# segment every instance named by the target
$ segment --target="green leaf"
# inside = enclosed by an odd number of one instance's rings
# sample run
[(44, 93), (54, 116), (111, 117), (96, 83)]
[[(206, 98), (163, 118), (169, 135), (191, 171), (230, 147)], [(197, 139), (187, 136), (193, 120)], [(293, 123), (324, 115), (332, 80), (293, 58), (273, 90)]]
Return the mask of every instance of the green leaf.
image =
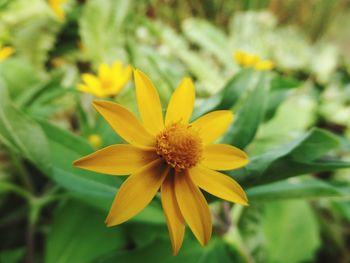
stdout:
[(318, 128), (314, 128), (307, 133), (299, 138), (294, 140), (275, 149), (258, 156), (252, 157), (249, 164), (242, 169), (229, 172), (229, 174), (238, 180), (242, 184), (245, 186), (251, 186), (263, 184), (280, 180), (290, 177), (314, 172), (318, 172), (350, 167), (350, 163), (335, 159), (334, 160), (318, 159), (330, 151), (338, 148), (340, 144), (339, 139), (330, 132)]
[(8, 90), (10, 97), (14, 99), (21, 95), (25, 92), (38, 84), (40, 80), (39, 74), (32, 65), (25, 60), (12, 58), (7, 60), (0, 63), (0, 77), (4, 82)]
[(124, 263), (153, 262), (176, 263), (190, 262), (213, 263), (228, 263), (232, 262), (232, 256), (224, 243), (218, 239), (212, 239), (206, 247), (200, 247), (197, 241), (192, 239), (185, 239), (184, 243), (178, 255), (173, 257), (171, 250), (170, 241), (166, 241), (158, 239), (146, 246), (133, 250), (120, 251), (100, 259), (99, 262), (104, 263), (110, 263), (115, 262)]
[(25, 249), (23, 248), (15, 248), (17, 249), (5, 250), (0, 251), (0, 262), (13, 263), (21, 262), (21, 259), (22, 261), (25, 254)]
[(262, 221), (262, 225), (265, 236), (268, 262), (279, 262), (290, 263), (312, 261), (317, 250), (320, 244), (319, 228), (315, 216), (306, 201), (272, 202), (266, 205)]
[(47, 245), (45, 253), (45, 262), (50, 263), (68, 263), (73, 262), (80, 263), (91, 262), (100, 256), (111, 251), (125, 247), (126, 243), (126, 239), (123, 234), (123, 230), (121, 227), (111, 228), (107, 228), (104, 223), (105, 217), (104, 213), (85, 205), (75, 202), (68, 202), (63, 206), (59, 207), (55, 213), (55, 217), (47, 238)]
[(6, 89), (3, 83), (0, 82), (0, 141), (12, 151), (29, 160), (44, 172), (50, 171), (49, 146), (45, 135), (40, 126), (34, 121), (14, 107), (9, 97)]
[(249, 188), (246, 192), (248, 196), (250, 202), (271, 201), (285, 199), (311, 199), (320, 198), (343, 197), (350, 197), (350, 193), (346, 191), (348, 189), (345, 187), (337, 186), (321, 180), (313, 178), (310, 178), (302, 180), (286, 180), (265, 185)]
[(252, 85), (256, 85), (256, 76), (257, 72), (250, 69), (243, 69), (238, 73), (233, 76), (226, 84), (221, 92), (222, 94), (222, 99), (221, 103), (217, 106), (216, 110), (227, 110), (233, 107), (239, 100), (244, 92), (250, 89)]
[(243, 101), (241, 107), (238, 111), (234, 121), (229, 130), (226, 134), (223, 139), (224, 142), (234, 145), (240, 148), (245, 148), (254, 138), (259, 126), (262, 121), (264, 116), (268, 93), (269, 87), (269, 80), (268, 75), (262, 74), (255, 75), (256, 78), (254, 87), (250, 90), (246, 100)]

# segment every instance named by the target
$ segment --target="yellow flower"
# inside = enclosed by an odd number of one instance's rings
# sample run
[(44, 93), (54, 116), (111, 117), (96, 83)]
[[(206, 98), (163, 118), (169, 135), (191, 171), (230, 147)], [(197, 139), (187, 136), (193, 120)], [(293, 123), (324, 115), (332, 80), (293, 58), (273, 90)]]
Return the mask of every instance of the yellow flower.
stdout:
[(102, 140), (101, 136), (100, 136), (97, 134), (91, 134), (88, 138), (88, 140), (90, 144), (91, 145), (95, 148), (100, 148), (102, 144)]
[(68, 1), (66, 0), (49, 0), (49, 5), (58, 19), (62, 22), (65, 20), (65, 14), (63, 10), (62, 5)]
[(272, 70), (274, 67), (274, 63), (270, 60), (263, 60), (259, 61), (259, 62), (255, 64), (255, 69), (259, 71), (265, 71)]
[(135, 70), (134, 75), (136, 87), (136, 97), (142, 123), (129, 111), (120, 105), (112, 102), (98, 100), (93, 102), (94, 107), (102, 115), (115, 131), (129, 143), (112, 145), (75, 161), (74, 166), (84, 169), (112, 175), (126, 175), (131, 174), (122, 185), (113, 202), (106, 220), (108, 226), (118, 225), (128, 220), (137, 214), (149, 204), (159, 190), (172, 245), (174, 255), (177, 254), (182, 244), (186, 222), (201, 245), (207, 244), (211, 236), (212, 228), (211, 215), (207, 202), (199, 188), (211, 194), (232, 202), (247, 205), (247, 198), (243, 189), (234, 179), (214, 170), (231, 170), (245, 166), (248, 162), (248, 157), (243, 151), (233, 146), (224, 144), (213, 144), (213, 142), (222, 136), (230, 125), (233, 119), (232, 111), (223, 110), (211, 112), (189, 123), (195, 100), (195, 89), (190, 78), (185, 78), (179, 85), (170, 99), (164, 121), (159, 96), (151, 80), (139, 70)]
[(6, 59), (12, 55), (15, 51), (16, 50), (12, 47), (3, 47), (1, 48), (0, 49), (0, 61), (2, 61)]
[(239, 50), (237, 50), (233, 55), (234, 58), (236, 62), (240, 65), (244, 67), (249, 67), (253, 66), (258, 62), (260, 61), (260, 57), (256, 55), (252, 54)]
[(84, 92), (89, 93), (97, 97), (103, 98), (113, 96), (119, 93), (129, 80), (131, 76), (132, 68), (130, 64), (123, 68), (121, 61), (117, 61), (111, 67), (106, 64), (100, 64), (97, 76), (90, 74), (82, 74), (82, 79), (84, 82), (84, 84), (78, 84), (78, 90)]

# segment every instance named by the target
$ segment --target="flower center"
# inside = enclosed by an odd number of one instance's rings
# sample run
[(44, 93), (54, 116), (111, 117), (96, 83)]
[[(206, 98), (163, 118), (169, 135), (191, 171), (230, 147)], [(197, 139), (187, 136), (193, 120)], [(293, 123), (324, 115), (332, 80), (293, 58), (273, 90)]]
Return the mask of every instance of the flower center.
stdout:
[(157, 154), (161, 156), (164, 160), (176, 170), (179, 171), (193, 167), (199, 162), (202, 156), (203, 147), (201, 139), (196, 131), (189, 124), (185, 124), (179, 122), (168, 125), (156, 138), (156, 148)]

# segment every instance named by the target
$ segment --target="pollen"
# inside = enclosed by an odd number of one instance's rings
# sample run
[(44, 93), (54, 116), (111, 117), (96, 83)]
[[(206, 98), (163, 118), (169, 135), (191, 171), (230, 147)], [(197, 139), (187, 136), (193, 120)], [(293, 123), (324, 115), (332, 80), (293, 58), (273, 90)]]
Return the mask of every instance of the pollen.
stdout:
[(179, 171), (193, 167), (201, 160), (203, 149), (202, 142), (200, 137), (197, 131), (193, 129), (191, 125), (179, 122), (168, 125), (157, 137), (156, 140), (156, 150), (158, 155), (162, 157), (165, 161), (177, 171)]

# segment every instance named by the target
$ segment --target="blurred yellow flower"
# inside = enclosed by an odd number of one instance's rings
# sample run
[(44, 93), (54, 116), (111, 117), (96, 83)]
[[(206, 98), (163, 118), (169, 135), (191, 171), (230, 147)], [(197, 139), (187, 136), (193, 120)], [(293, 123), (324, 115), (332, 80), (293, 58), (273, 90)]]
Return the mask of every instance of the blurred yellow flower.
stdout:
[(97, 97), (104, 98), (117, 95), (127, 83), (130, 79), (132, 71), (131, 64), (123, 67), (122, 62), (118, 61), (111, 66), (106, 65), (108, 64), (100, 64), (97, 75), (89, 74), (82, 74), (83, 84), (78, 84), (78, 90), (84, 92), (89, 93)]
[(270, 60), (262, 60), (258, 55), (252, 54), (239, 50), (238, 50), (234, 52), (233, 57), (234, 59), (237, 63), (238, 64), (243, 67), (254, 67), (256, 70), (261, 71), (265, 71), (270, 70), (274, 68), (274, 63)]
[(240, 65), (244, 67), (248, 67), (253, 66), (259, 61), (260, 61), (260, 57), (256, 55), (252, 54), (240, 50), (236, 50), (233, 56), (236, 62)]
[(274, 63), (270, 60), (262, 60), (258, 62), (254, 66), (256, 70), (261, 71), (265, 71), (272, 70), (274, 67)]
[(5, 47), (0, 48), (0, 61), (2, 61), (6, 59), (12, 55), (15, 51), (16, 50), (12, 47), (5, 46)]
[(65, 14), (63, 10), (62, 5), (68, 1), (66, 0), (49, 0), (49, 5), (58, 19), (62, 22), (65, 20)]
[(88, 138), (88, 140), (90, 144), (91, 145), (95, 148), (100, 148), (102, 145), (102, 139), (100, 135), (96, 134), (91, 134)]
[(128, 220), (137, 214), (149, 204), (159, 190), (172, 245), (174, 256), (182, 246), (186, 222), (201, 245), (207, 244), (211, 236), (212, 230), (211, 214), (205, 198), (199, 188), (220, 198), (247, 206), (247, 198), (245, 192), (237, 182), (230, 177), (214, 170), (231, 170), (245, 166), (248, 162), (248, 157), (243, 151), (233, 146), (224, 144), (212, 144), (223, 135), (233, 120), (233, 115), (231, 111), (225, 110), (215, 111), (207, 114), (190, 123), (189, 121), (193, 111), (195, 99), (195, 88), (190, 78), (183, 79), (171, 97), (164, 118), (158, 93), (151, 80), (139, 70), (135, 70), (134, 75), (136, 87), (136, 97), (142, 123), (127, 109), (118, 104), (107, 101), (96, 100), (92, 103), (96, 109), (119, 135), (130, 144), (118, 144), (109, 146), (75, 161), (74, 166), (84, 169), (112, 175), (126, 175), (131, 174), (122, 185), (113, 202), (106, 220), (108, 226), (118, 225)]

